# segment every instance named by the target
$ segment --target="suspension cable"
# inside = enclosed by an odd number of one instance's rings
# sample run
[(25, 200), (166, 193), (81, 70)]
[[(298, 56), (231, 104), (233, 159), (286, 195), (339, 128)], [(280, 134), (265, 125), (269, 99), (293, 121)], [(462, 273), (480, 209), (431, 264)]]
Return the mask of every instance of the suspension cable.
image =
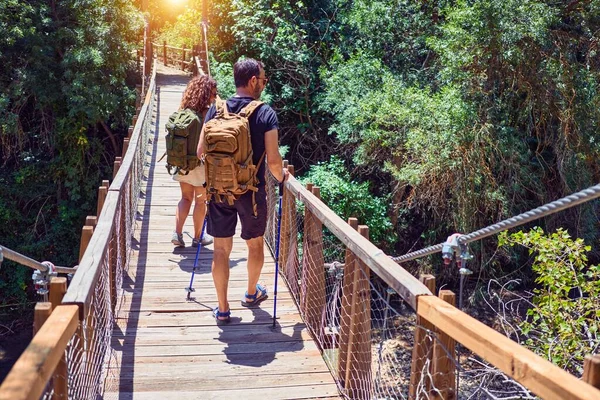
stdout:
[[(42, 272), (47, 272), (49, 268), (48, 266), (44, 264), (30, 258), (17, 252), (0, 245), (0, 252), (5, 258), (16, 262), (22, 265), (38, 270)], [(71, 274), (76, 272), (77, 268), (73, 268), (57, 266), (55, 268), (56, 272), (60, 273), (64, 273)]]
[[(507, 230), (522, 225), (526, 223), (558, 212), (592, 200), (600, 197), (600, 184), (599, 184), (560, 199), (534, 209), (473, 232), (459, 237), (458, 241), (465, 244), (491, 236), (502, 231)], [(442, 251), (443, 243), (442, 243), (396, 257), (392, 257), (393, 261), (400, 263), (412, 260)]]

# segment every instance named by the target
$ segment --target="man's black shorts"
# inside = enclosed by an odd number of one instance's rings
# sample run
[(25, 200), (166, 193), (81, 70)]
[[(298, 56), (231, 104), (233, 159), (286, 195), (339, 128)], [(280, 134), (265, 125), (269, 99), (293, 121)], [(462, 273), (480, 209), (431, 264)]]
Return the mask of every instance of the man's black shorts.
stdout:
[(258, 191), (255, 195), (255, 199), (257, 206), (257, 216), (253, 216), (252, 192), (248, 191), (237, 200), (230, 206), (224, 197), (222, 202), (217, 202), (215, 196), (212, 197), (208, 208), (208, 221), (207, 225), (208, 233), (213, 236), (219, 238), (225, 238), (234, 236), (237, 223), (238, 214), (242, 225), (241, 234), (242, 239), (247, 240), (259, 237), (264, 235), (266, 229), (267, 217), (267, 208), (266, 191), (265, 186), (260, 186)]

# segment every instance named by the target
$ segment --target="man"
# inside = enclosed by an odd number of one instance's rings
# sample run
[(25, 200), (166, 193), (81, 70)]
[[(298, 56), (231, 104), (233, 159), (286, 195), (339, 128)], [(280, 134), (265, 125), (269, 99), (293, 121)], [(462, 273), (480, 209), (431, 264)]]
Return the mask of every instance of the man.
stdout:
[[(247, 291), (241, 305), (250, 308), (256, 307), (267, 298), (267, 289), (258, 283), (264, 261), (264, 236), (267, 220), (267, 203), (265, 185), (265, 163), (259, 166), (257, 177), (259, 178), (258, 191), (255, 196), (258, 213), (254, 216), (253, 207), (252, 192), (248, 191), (230, 206), (225, 199), (220, 203), (214, 196), (208, 207), (208, 233), (214, 237), (214, 249), (212, 267), (212, 273), (218, 299), (218, 306), (214, 311), (215, 318), (219, 321), (226, 322), (230, 321), (230, 310), (227, 298), (229, 274), (229, 261), (238, 215), (242, 225), (241, 236), (246, 242), (248, 249), (247, 267), (248, 273)], [(263, 153), (265, 153), (268, 167), (273, 176), (280, 182), (285, 181), (290, 173), (282, 167), (282, 161), (278, 147), (278, 121), (276, 113), (270, 106), (263, 104), (253, 112), (249, 120), (254, 163), (258, 164)], [(238, 113), (253, 100), (259, 99), (268, 81), (262, 63), (253, 59), (243, 59), (234, 64), (234, 79), (237, 93), (226, 102), (229, 113)], [(217, 113), (214, 104), (206, 114), (205, 123), (214, 118)], [(197, 152), (199, 157), (203, 155), (204, 130), (202, 130)]]

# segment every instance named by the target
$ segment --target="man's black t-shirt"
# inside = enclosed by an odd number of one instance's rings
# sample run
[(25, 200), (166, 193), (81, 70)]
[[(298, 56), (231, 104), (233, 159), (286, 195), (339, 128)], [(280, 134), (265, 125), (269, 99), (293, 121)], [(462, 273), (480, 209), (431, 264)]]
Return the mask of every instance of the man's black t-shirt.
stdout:
[[(263, 104), (255, 110), (250, 117), (249, 122), (251, 137), (251, 141), (253, 152), (253, 161), (255, 165), (259, 162), (261, 157), (265, 151), (265, 132), (278, 128), (278, 120), (275, 112), (268, 104)], [(248, 104), (255, 99), (249, 97), (232, 97), (226, 101), (229, 113), (238, 113)], [(264, 160), (258, 171), (259, 186), (265, 186), (265, 163)], [(216, 113), (215, 105), (212, 105), (206, 115), (205, 119), (205, 123), (215, 117)]]

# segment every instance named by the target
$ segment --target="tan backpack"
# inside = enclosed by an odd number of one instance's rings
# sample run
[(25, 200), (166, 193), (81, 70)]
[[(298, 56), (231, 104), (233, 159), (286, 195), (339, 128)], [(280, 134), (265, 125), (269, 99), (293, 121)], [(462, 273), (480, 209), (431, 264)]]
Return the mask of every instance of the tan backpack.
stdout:
[(209, 202), (213, 195), (220, 203), (224, 196), (230, 205), (243, 194), (250, 190), (253, 194), (253, 205), (254, 215), (257, 216), (257, 208), (254, 195), (258, 190), (258, 183), (257, 172), (265, 157), (264, 152), (256, 166), (253, 162), (253, 154), (249, 124), (249, 118), (256, 109), (264, 103), (257, 101), (252, 101), (237, 114), (228, 112), (226, 102), (218, 98), (216, 104), (216, 116), (204, 125), (204, 144), (207, 198)]

